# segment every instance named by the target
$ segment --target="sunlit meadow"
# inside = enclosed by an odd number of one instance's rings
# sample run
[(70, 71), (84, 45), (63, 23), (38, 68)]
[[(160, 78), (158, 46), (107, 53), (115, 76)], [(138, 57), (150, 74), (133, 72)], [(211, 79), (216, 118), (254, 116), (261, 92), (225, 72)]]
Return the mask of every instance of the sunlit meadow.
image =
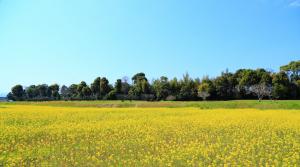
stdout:
[(225, 109), (172, 108), (114, 108), (42, 106), (30, 105), (0, 105), (0, 166), (238, 166), (266, 166), (270, 165), (281, 166), (300, 166), (300, 110), (294, 110)]

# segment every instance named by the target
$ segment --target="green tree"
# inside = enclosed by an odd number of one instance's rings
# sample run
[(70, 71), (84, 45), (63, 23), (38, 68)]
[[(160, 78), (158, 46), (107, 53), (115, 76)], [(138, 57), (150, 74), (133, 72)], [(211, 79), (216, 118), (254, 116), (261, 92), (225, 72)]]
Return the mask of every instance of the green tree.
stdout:
[(37, 98), (39, 93), (39, 92), (36, 86), (34, 85), (33, 85), (29, 86), (29, 87), (25, 89), (27, 99), (32, 100)]
[(169, 81), (169, 85), (170, 95), (176, 98), (174, 99), (177, 99), (177, 97), (179, 94), (181, 89), (181, 85), (176, 77), (174, 78)]
[(86, 99), (90, 99), (90, 98), (92, 94), (92, 93), (91, 89), (87, 86), (83, 88), (82, 91), (83, 99), (88, 100)]
[(287, 65), (281, 66), (280, 69), (281, 71), (286, 73), (288, 75), (290, 82), (289, 89), (290, 93), (289, 98), (294, 98), (292, 99), (300, 98), (300, 91), (299, 82), (298, 82), (300, 79), (300, 61), (292, 61)]
[(270, 85), (272, 84), (272, 78), (271, 73), (267, 71), (264, 69), (257, 69), (256, 72), (259, 80), (259, 84)]
[(25, 93), (22, 85), (17, 85), (13, 87), (11, 91), (13, 100), (20, 101), (24, 100), (24, 97)]
[(291, 81), (296, 81), (300, 79), (299, 74), (300, 76), (300, 61), (293, 61), (291, 62), (287, 65), (281, 66), (280, 69), (282, 71), (286, 73), (287, 73), (287, 74), (289, 77)]
[(139, 83), (143, 94), (147, 94), (150, 93), (150, 85), (147, 80), (141, 80)]
[(204, 100), (206, 100), (208, 96), (209, 97), (210, 96), (209, 89), (210, 89), (210, 85), (209, 84), (204, 82), (205, 83), (200, 84), (198, 87), (198, 96), (202, 98)]
[(150, 84), (149, 84), (147, 79), (144, 73), (139, 73), (135, 75), (132, 78), (133, 82), (133, 86), (131, 88), (129, 92), (130, 96), (134, 98), (135, 99), (140, 98), (142, 94), (146, 94), (150, 93)]
[(253, 97), (252, 94), (249, 94), (248, 91), (249, 88), (254, 85), (262, 84), (267, 85), (271, 85), (272, 81), (272, 78), (270, 72), (268, 72), (264, 69), (259, 69), (255, 70), (249, 69), (240, 69), (234, 74), (234, 78), (236, 86), (236, 92), (235, 90), (236, 98), (251, 98)]
[(216, 87), (217, 97), (219, 99), (231, 99), (235, 98), (236, 94), (236, 84), (237, 86), (236, 80), (233, 74), (227, 71), (221, 74), (221, 76), (217, 77), (214, 81), (215, 89)]
[(86, 82), (82, 81), (81, 83), (77, 85), (77, 90), (79, 98), (84, 98), (84, 95), (83, 90), (86, 86), (87, 88), (87, 86)]
[(15, 100), (15, 99), (12, 93), (11, 92), (7, 94), (7, 99), (10, 100)]
[(58, 84), (52, 84), (54, 85), (50, 85), (49, 88), (51, 92), (51, 98), (54, 100), (59, 100), (60, 99), (59, 88), (60, 88)]
[(105, 97), (104, 99), (109, 100), (116, 100), (116, 94), (117, 94), (116, 90), (111, 90)]
[(300, 97), (300, 79), (296, 81), (295, 80), (293, 84), (294, 86), (295, 87), (291, 88), (293, 94), (296, 94), (296, 98), (299, 99)]
[(101, 94), (100, 86), (101, 78), (99, 77), (97, 77), (93, 82), (91, 85), (91, 90), (93, 95), (95, 99), (100, 99), (100, 92)]
[(115, 87), (114, 87), (116, 94), (121, 94), (122, 92), (122, 80), (121, 79), (117, 79), (116, 84), (115, 82)]
[(111, 90), (111, 87), (109, 86), (109, 82), (104, 76), (102, 79), (101, 77), (100, 86), (100, 95), (103, 96), (107, 95)]
[(134, 84), (137, 84), (137, 82), (145, 80), (146, 81), (148, 81), (145, 74), (141, 72), (142, 73), (139, 73), (135, 74), (132, 78)]
[(194, 79), (190, 78), (189, 74), (187, 73), (183, 75), (183, 79), (180, 82), (181, 87), (178, 98), (181, 100), (195, 100), (197, 97), (197, 86), (193, 80)]
[(77, 90), (78, 85), (77, 84), (73, 84), (71, 85), (70, 85), (68, 89), (69, 93), (71, 99), (77, 98), (78, 94), (79, 94)]
[(209, 98), (217, 98), (215, 97), (216, 95), (216, 90), (214, 85), (213, 80), (212, 80), (207, 76), (206, 76), (202, 78), (201, 82), (198, 86), (198, 90), (199, 92), (199, 88), (200, 84), (206, 84), (207, 90), (209, 94)]
[(280, 72), (273, 75), (272, 83), (273, 87), (273, 97), (279, 99), (284, 99), (288, 98), (289, 94), (289, 79), (286, 73), (282, 72)]
[(38, 99), (41, 100), (48, 100), (51, 96), (51, 92), (47, 84), (41, 84), (43, 85), (38, 85), (37, 87), (38, 93), (39, 91)]
[[(49, 86), (45, 84), (34, 86), (36, 85), (31, 85), (24, 90), (20, 84), (13, 87), (11, 93), (8, 94), (9, 99), (16, 100), (59, 100), (61, 96), (64, 100), (97, 99), (118, 99), (161, 100), (196, 100), (200, 97), (205, 100), (209, 95), (209, 99), (217, 99), (221, 100), (232, 99), (245, 99), (254, 98), (254, 95), (260, 97), (264, 96), (273, 97), (281, 99), (293, 99), (300, 98), (300, 61), (293, 61), (286, 65), (281, 67), (279, 73), (272, 73), (264, 69), (258, 69), (254, 70), (250, 69), (239, 69), (234, 74), (227, 71), (212, 79), (205, 77), (201, 80), (199, 78), (193, 79), (186, 73), (181, 80), (176, 78), (169, 80), (164, 76), (155, 80), (150, 84), (145, 74), (141, 72), (136, 74), (132, 78), (132, 84), (128, 84), (127, 79), (118, 79), (113, 87), (105, 77), (102, 78), (98, 77), (91, 83), (90, 88), (84, 81), (77, 85), (78, 84), (73, 84), (68, 87), (63, 86), (59, 92), (59, 86), (56, 84)], [(273, 95), (269, 95), (271, 89)]]
[(61, 98), (65, 100), (69, 100), (71, 98), (71, 94), (68, 87), (64, 85), (61, 87), (60, 94), (61, 92)]
[(153, 85), (153, 89), (155, 93), (156, 99), (159, 100), (164, 100), (169, 96), (170, 92), (169, 87), (170, 89), (170, 85), (168, 81), (168, 78), (164, 76), (161, 77), (161, 78), (154, 81), (152, 85)]
[(238, 72), (240, 72), (238, 76), (239, 76), (238, 80), (239, 82), (239, 86), (246, 87), (248, 87), (252, 85), (258, 84), (260, 81), (260, 79), (255, 70), (248, 69), (246, 70), (242, 70)]
[(128, 94), (129, 90), (131, 89), (131, 85), (126, 81), (128, 80), (123, 78), (122, 85), (122, 89), (121, 90), (122, 94)]

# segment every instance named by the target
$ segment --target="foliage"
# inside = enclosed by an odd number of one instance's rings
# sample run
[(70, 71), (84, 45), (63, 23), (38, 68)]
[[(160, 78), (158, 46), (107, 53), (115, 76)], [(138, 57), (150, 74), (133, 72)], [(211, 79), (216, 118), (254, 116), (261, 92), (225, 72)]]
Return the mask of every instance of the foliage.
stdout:
[(101, 78), (99, 77), (97, 77), (91, 85), (91, 90), (94, 98), (96, 99), (100, 99), (100, 94), (101, 90), (100, 92), (100, 86)]
[(121, 92), (122, 94), (122, 80), (120, 79), (118, 79), (115, 84), (115, 87), (114, 88), (116, 93), (120, 94)]
[(273, 75), (272, 83), (273, 87), (273, 97), (275, 97), (277, 99), (287, 99), (289, 96), (289, 87), (290, 83), (287, 74), (283, 72), (279, 72), (279, 73)]
[(249, 93), (252, 93), (255, 94), (258, 98), (260, 102), (264, 97), (268, 97), (271, 98), (272, 96), (272, 88), (271, 86), (264, 83), (260, 83), (260, 84), (253, 85), (249, 87)]
[[(78, 84), (73, 84), (68, 87), (63, 85), (60, 89), (59, 85), (55, 84), (49, 86), (45, 84), (39, 85), (32, 85), (24, 89), (22, 85), (18, 85), (14, 86), (8, 95), (8, 99), (18, 101), (26, 100), (29, 101), (64, 100), (99, 100), (103, 99), (126, 100), (145, 100), (150, 101), (157, 100), (188, 101), (204, 99), (202, 100), (216, 100), (252, 99), (256, 99), (259, 93), (252, 88), (258, 88), (258, 85), (267, 85), (268, 90), (272, 90), (272, 94), (264, 95), (265, 96), (272, 97), (276, 99), (300, 99), (300, 80), (299, 76), (300, 72), (300, 61), (294, 61), (289, 64), (281, 67), (281, 71), (277, 73), (271, 72), (260, 68), (255, 70), (249, 69), (240, 69), (233, 73), (227, 70), (221, 73), (221, 75), (214, 78), (205, 77), (201, 80), (197, 78), (195, 79), (191, 78), (188, 73), (184, 74), (182, 79), (173, 78), (169, 80), (167, 77), (163, 76), (150, 82), (147, 78), (145, 74), (141, 72), (136, 74), (132, 78), (132, 84), (128, 83), (127, 77), (117, 80), (112, 86), (106, 77), (97, 77), (90, 86), (84, 81)], [(248, 92), (252, 89), (251, 93)]]
[(21, 101), (24, 99), (24, 90), (22, 85), (17, 85), (13, 87), (11, 92), (11, 96), (9, 97), (13, 98), (10, 100), (14, 100)]
[(291, 62), (287, 65), (280, 67), (280, 70), (285, 72), (289, 75), (290, 79), (290, 80), (295, 81), (299, 80), (300, 79), (299, 75), (300, 77), (300, 61), (293, 61)]
[(204, 100), (208, 99), (206, 98), (210, 96), (209, 89), (209, 84), (204, 82), (205, 83), (200, 84), (198, 87), (198, 96), (202, 98)]
[(154, 81), (152, 85), (157, 100), (163, 100), (167, 98), (169, 96), (170, 92), (170, 85), (168, 81), (168, 78), (164, 76), (163, 76), (159, 79)]

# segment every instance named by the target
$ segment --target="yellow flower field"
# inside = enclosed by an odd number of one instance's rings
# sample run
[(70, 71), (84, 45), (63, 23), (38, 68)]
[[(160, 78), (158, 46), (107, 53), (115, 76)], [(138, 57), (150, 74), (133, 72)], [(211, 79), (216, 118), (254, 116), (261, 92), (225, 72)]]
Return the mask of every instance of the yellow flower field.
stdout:
[(60, 107), (21, 105), (5, 105), (0, 107), (0, 166), (252, 166), (300, 166), (300, 110), (268, 110), (246, 109), (219, 109), (203, 110), (195, 108), (98, 108), (76, 107)]

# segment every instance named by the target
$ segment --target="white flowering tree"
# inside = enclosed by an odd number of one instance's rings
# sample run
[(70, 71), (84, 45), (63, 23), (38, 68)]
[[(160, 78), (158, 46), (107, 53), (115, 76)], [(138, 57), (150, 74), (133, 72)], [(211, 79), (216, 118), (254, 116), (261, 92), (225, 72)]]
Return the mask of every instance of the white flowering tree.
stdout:
[(260, 83), (260, 84), (253, 85), (249, 87), (248, 91), (250, 92), (248, 93), (252, 93), (255, 94), (258, 98), (260, 102), (264, 97), (268, 97), (271, 98), (272, 96), (272, 86), (270, 85), (268, 85), (264, 83)]

